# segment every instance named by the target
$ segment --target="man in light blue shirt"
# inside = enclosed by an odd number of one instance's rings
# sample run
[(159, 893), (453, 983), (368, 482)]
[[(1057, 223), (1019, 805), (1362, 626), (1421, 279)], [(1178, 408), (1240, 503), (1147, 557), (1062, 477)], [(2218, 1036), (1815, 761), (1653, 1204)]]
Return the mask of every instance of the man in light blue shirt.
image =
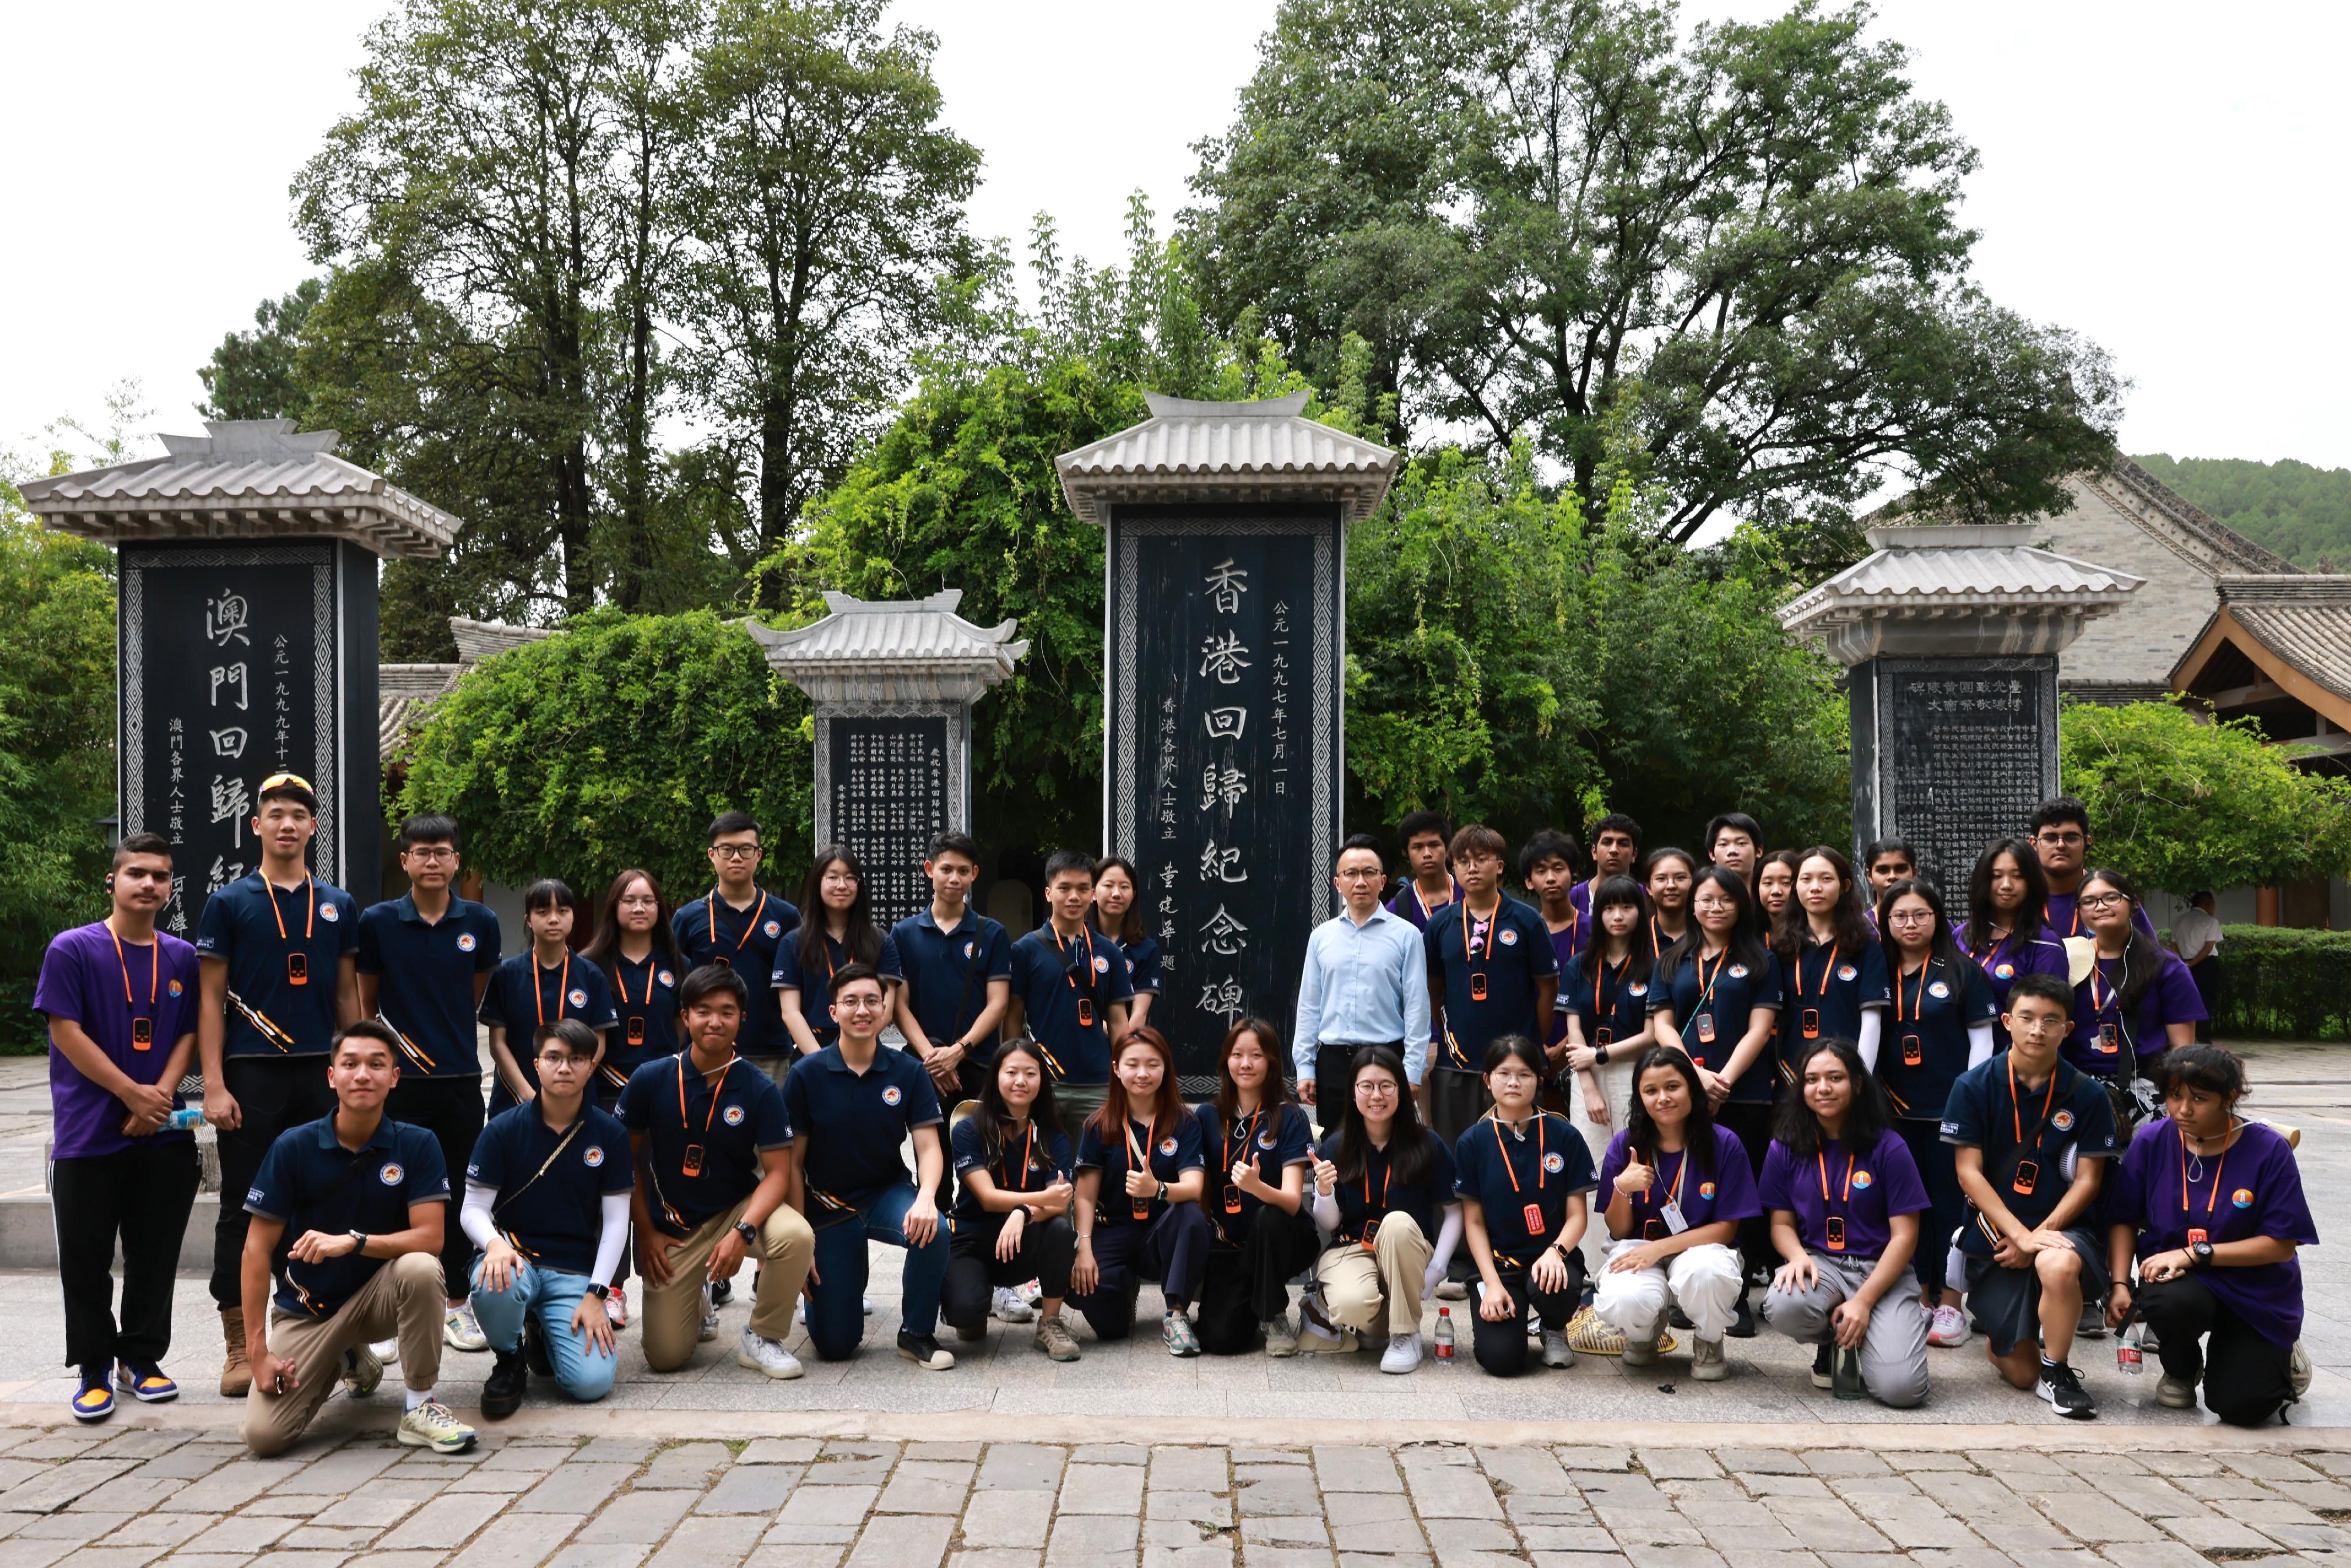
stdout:
[(1422, 937), (1411, 922), (1380, 905), (1385, 873), (1376, 840), (1366, 833), (1348, 837), (1338, 853), (1333, 884), (1346, 904), (1343, 913), (1314, 930), (1305, 954), (1292, 1049), (1301, 1098), (1325, 1128), (1336, 1127), (1348, 1098), (1348, 1064), (1358, 1049), (1381, 1044), (1401, 1051), (1412, 1084), (1420, 1084), (1428, 1050), (1430, 1015)]

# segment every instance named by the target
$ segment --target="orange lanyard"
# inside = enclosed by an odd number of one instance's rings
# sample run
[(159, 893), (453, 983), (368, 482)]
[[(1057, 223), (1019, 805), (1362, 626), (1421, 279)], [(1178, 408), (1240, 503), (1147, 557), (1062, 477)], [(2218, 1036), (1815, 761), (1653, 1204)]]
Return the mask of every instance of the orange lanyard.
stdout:
[[(677, 1085), (682, 1131), (691, 1134), (691, 1125), (687, 1107), (685, 1083), (690, 1063), (690, 1050), (679, 1054), (680, 1068)], [(713, 1117), (723, 1092), (724, 1083), (737, 1058), (731, 1055), (728, 1061), (720, 1069), (716, 1082), (711, 1085), (711, 1100), (705, 1111), (704, 1136), (707, 1136)]]
[[(1384, 1166), (1379, 1207), (1383, 1214), (1387, 1210), (1388, 1197), (1393, 1172), (1393, 1161), (1391, 1156)], [(1365, 1164), (1363, 1175), (1365, 1208), (1369, 1211), (1372, 1202), (1369, 1177), (1369, 1164), (1373, 1151), (1366, 1149), (1365, 1154)]]
[[(2191, 1216), (2188, 1172), (2189, 1153), (2184, 1131), (2175, 1123), (2179, 1141), (2181, 1184), (2181, 1198), (2183, 1219)], [(2224, 1147), (2215, 1166), (2211, 1190), (2209, 1196), (2207, 1207), (2208, 1218), (2214, 1214), (2225, 1166), (2226, 1150), (2224, 1134)]]
[(1717, 957), (1713, 978), (1707, 977), (1704, 956), (1702, 951), (1694, 956), (1694, 968), (1701, 988), (1700, 994), (1692, 1010), (1693, 1015), (1709, 1006), (1711, 994), (1728, 959), (1729, 950), (1727, 945)]
[[(1844, 1174), (1842, 1190), (1838, 1201), (1840, 1205), (1849, 1205), (1852, 1179), (1856, 1155), (1849, 1150), (1847, 1166)], [(1826, 1174), (1824, 1150), (1816, 1151), (1821, 1191), (1824, 1206), (1829, 1200), (1830, 1181)], [(1684, 1157), (1686, 1169), (1687, 1151)]]
[[(315, 923), (315, 880), (306, 873), (305, 886), (308, 911), (306, 915), (305, 936), (306, 947), (313, 936)], [(263, 880), (282, 941), (290, 947), (290, 938), (277, 904), (276, 886), (264, 875)]]
[[(744, 948), (750, 935), (760, 925), (768, 897), (763, 889), (759, 891), (759, 900), (747, 923), (742, 936), (737, 942), (737, 952)], [(716, 911), (722, 900), (721, 893), (715, 885), (707, 900), (710, 941), (715, 953), (717, 944)]]
[[(1515, 1195), (1520, 1192), (1520, 1183), (1501, 1134), (1501, 1123), (1498, 1113), (1489, 1113), (1488, 1119)], [(1538, 1194), (1543, 1190), (1547, 1179), (1545, 1117), (1539, 1110), (1535, 1119), (1538, 1135)]]
[(1130, 1117), (1125, 1131), (1132, 1169), (1138, 1170), (1146, 1175), (1153, 1175), (1150, 1165), (1150, 1151), (1157, 1145), (1155, 1113), (1149, 1123), (1146, 1138), (1140, 1152), (1136, 1150)]
[[(1418, 891), (1417, 882), (1409, 883), (1409, 888), (1420, 913), (1424, 928), (1432, 916), (1432, 912)], [(1461, 896), (1458, 882), (1452, 882), (1452, 896), (1448, 902), (1460, 902)]]
[[(538, 1026), (544, 1029), (546, 1022), (542, 981), (543, 967), (539, 966), (534, 953), (531, 959), (534, 982), (534, 1000)], [(568, 975), (571, 954), (567, 946), (559, 973), (557, 1015), (560, 1021), (565, 998), (568, 993)]]
[[(1481, 957), (1473, 942), (1470, 913), (1465, 896), (1457, 900), (1459, 907), (1466, 961), (1476, 962)], [(1486, 927), (1485, 953), (1481, 956), (1490, 962), (1495, 940), (1495, 935), (1501, 915), (1501, 903), (1498, 900), (1493, 915), (1483, 923)]]
[[(1817, 995), (1820, 998), (1824, 999), (1830, 977), (1834, 968), (1840, 949), (1833, 941), (1828, 961), (1824, 966), (1821, 975)], [(1801, 1000), (1804, 988), (1802, 961), (1800, 956), (1798, 966), (1799, 997)]]
[(1013, 1190), (1025, 1190), (1025, 1179), (1033, 1160), (1035, 1124), (1031, 1118), (1025, 1131), (1023, 1156), (1019, 1168), (1018, 1179), (1014, 1179), (1014, 1175), (1008, 1163), (1002, 1166), (1007, 1179), (1006, 1185)]
[[(1604, 947), (1601, 951), (1600, 962), (1594, 973), (1594, 998), (1593, 1009), (1596, 1021), (1611, 1016), (1612, 1009), (1603, 995), (1602, 986), (1607, 972), (1608, 965)], [(1629, 965), (1629, 956), (1616, 966), (1620, 975)], [(1618, 989), (1621, 994), (1622, 985), (1621, 978)]]
[[(630, 962), (615, 951), (615, 967), (611, 973), (611, 978), (624, 1007), (632, 1004), (627, 990), (623, 966)], [(654, 956), (649, 953), (646, 961), (646, 991), (643, 999), (636, 1005), (649, 1008), (653, 986), (656, 963)]]
[(2100, 983), (2103, 977), (2100, 965), (2105, 961), (2094, 953), (2093, 968), (2089, 977), (2090, 992), (2095, 1014), (2102, 1016), (2112, 1002), (2118, 998), (2118, 990), (2110, 985), (2106, 987), (2105, 998), (2101, 998), (2099, 992)]
[[(1690, 1151), (1686, 1147), (1683, 1152), (1665, 1206), (1678, 1208), (1679, 1197), (1687, 1173)], [(1637, 1210), (1656, 1197), (1654, 1184), (1650, 1191), (1635, 1198), (1634, 1207)], [(1660, 1169), (1665, 1154), (1661, 1149), (1656, 1156)]]
[[(2011, 1097), (2012, 1128), (2016, 1143), (2022, 1147), (2021, 1107), (2016, 1083), (2012, 1058), (2008, 1060), (2007, 1071)], [(2035, 1149), (2039, 1147), (2043, 1129), (2045, 1125), (2053, 1105), (2057, 1067), (2053, 1063), (2043, 1110), (2036, 1124)]]
[[(1923, 1003), (1926, 991), (1927, 978), (1930, 964), (1922, 959), (1918, 973), (1918, 988), (1911, 1008), (1911, 1021), (1923, 1019)], [(1896, 1022), (1904, 1021), (1902, 977), (1898, 973), (1894, 985)]]
[[(121, 972), (126, 1003), (136, 1013), (136, 1006), (123, 944), (110, 924), (108, 929), (113, 941)], [(152, 957), (149, 1008), (151, 1014), (155, 1007), (161, 953), (160, 938), (151, 947)]]
[(1228, 1174), (1231, 1167), (1249, 1147), (1250, 1140), (1263, 1114), (1263, 1108), (1252, 1113), (1248, 1123), (1238, 1129), (1241, 1135), (1236, 1142), (1229, 1132), (1227, 1135), (1228, 1155), (1225, 1164)]

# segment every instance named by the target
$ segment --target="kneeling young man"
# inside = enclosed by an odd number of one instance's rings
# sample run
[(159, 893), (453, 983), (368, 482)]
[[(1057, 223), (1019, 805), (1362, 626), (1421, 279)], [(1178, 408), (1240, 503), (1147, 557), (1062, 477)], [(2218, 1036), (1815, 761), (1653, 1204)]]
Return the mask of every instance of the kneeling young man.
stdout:
[(601, 1043), (595, 1031), (577, 1019), (560, 1019), (539, 1028), (533, 1055), (538, 1095), (494, 1117), (475, 1145), (460, 1222), (481, 1255), (472, 1270), (472, 1304), (496, 1360), (482, 1393), (482, 1414), (500, 1419), (520, 1406), (530, 1370), (553, 1377), (563, 1393), (578, 1401), (595, 1401), (611, 1392), (617, 1365), (607, 1285), (627, 1240), (633, 1181), (628, 1134), (615, 1116), (595, 1106), (588, 1096)]
[(689, 1041), (687, 1051), (639, 1066), (622, 1092), (617, 1109), (630, 1137), (636, 1176), (632, 1211), (647, 1292), (640, 1320), (646, 1362), (657, 1373), (685, 1366), (705, 1329), (707, 1284), (730, 1281), (752, 1248), (762, 1257), (751, 1317), (737, 1352), (737, 1364), (775, 1378), (797, 1378), (804, 1369), (783, 1344), (810, 1267), (814, 1239), (791, 1202), (793, 1134), (780, 1092), (770, 1077), (737, 1055), (735, 1043), (749, 1001), (748, 986), (734, 969), (707, 964), (689, 973), (678, 988), (678, 1005)]
[(2034, 1390), (2064, 1416), (2094, 1418), (2097, 1407), (2067, 1362), (2085, 1300), (2103, 1301), (2108, 1291), (2095, 1207), (2105, 1161), (2116, 1153), (2115, 1121), (2105, 1088), (2060, 1060), (2059, 1050), (2070, 1030), (2073, 994), (2060, 976), (2029, 975), (2017, 978), (2002, 1018), (2012, 1048), (1962, 1073), (1947, 1097), (1941, 1138), (1957, 1146), (1956, 1173), (1972, 1210), (1962, 1234), (1970, 1310), (1986, 1329), (1990, 1358), (2014, 1387)]
[(248, 1228), (241, 1260), (242, 1306), (252, 1378), (243, 1426), (245, 1442), (259, 1457), (278, 1454), (297, 1441), (331, 1391), (338, 1368), (355, 1398), (373, 1393), (384, 1371), (369, 1343), (396, 1336), (408, 1396), (397, 1434), (400, 1443), (452, 1454), (473, 1447), (475, 1436), (434, 1396), (444, 1330), (444, 1285), (438, 1259), (450, 1189), (438, 1142), (429, 1131), (386, 1120), (383, 1105), (400, 1076), (392, 1029), (370, 1019), (352, 1024), (335, 1039), (325, 1073), (339, 1107), (331, 1115), (290, 1128), (272, 1143), (246, 1197)]

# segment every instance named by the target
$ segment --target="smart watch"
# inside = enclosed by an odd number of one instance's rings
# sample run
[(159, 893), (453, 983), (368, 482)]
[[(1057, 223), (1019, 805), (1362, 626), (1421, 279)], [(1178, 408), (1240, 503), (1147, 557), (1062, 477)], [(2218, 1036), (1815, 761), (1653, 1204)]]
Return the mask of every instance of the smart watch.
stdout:
[(1595, 1062), (1601, 1064), (1605, 1064), (1610, 1061), (1609, 1053), (1610, 1048), (1606, 1045), (1598, 1045), (1593, 1048), (1593, 1052)]
[(355, 1252), (362, 1253), (371, 1238), (368, 1233), (353, 1228), (347, 1233), (355, 1241)]
[(758, 1239), (758, 1230), (747, 1221), (737, 1222), (733, 1228), (736, 1233), (742, 1238), (747, 1245), (755, 1244)]
[(2203, 1267), (2210, 1264), (2214, 1255), (2214, 1248), (2209, 1240), (2198, 1240), (2187, 1248), (2195, 1267)]
[(590, 1281), (586, 1288), (587, 1293), (595, 1297), (601, 1301), (608, 1301), (610, 1296), (610, 1286), (604, 1283)]

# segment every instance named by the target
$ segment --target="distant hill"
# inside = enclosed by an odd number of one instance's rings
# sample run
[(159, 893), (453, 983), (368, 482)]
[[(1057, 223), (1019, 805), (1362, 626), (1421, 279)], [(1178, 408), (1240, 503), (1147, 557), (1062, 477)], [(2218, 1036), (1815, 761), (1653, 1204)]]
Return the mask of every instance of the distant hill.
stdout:
[(2294, 460), (2268, 463), (2239, 459), (2175, 458), (2158, 453), (2133, 458), (2158, 480), (2243, 536), (2309, 570), (2351, 571), (2351, 469), (2323, 469)]

